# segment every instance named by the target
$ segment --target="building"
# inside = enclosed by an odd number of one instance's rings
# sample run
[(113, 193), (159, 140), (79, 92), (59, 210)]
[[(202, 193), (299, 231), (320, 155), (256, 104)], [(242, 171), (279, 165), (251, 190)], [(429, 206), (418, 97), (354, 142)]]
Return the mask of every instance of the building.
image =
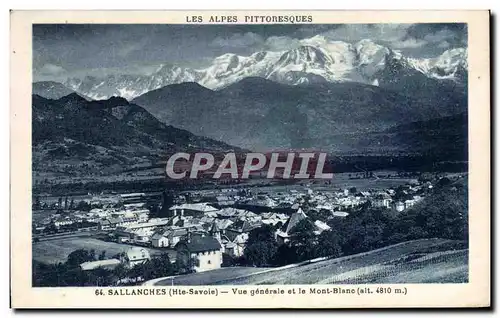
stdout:
[(229, 232), (221, 238), (225, 241), (224, 252), (229, 255), (233, 257), (239, 257), (243, 256), (249, 237), (249, 233), (247, 232), (241, 233)]
[(129, 266), (129, 267), (133, 267), (139, 264), (142, 264), (151, 259), (150, 254), (148, 250), (144, 248), (135, 247), (131, 247), (126, 253), (125, 258)]
[(120, 195), (121, 200), (124, 204), (137, 203), (142, 202), (146, 196), (146, 194), (144, 193), (126, 193)]
[(105, 219), (106, 220), (100, 220), (98, 225), (98, 229), (101, 230), (110, 230), (111, 228), (111, 224), (109, 220)]
[(189, 230), (186, 228), (172, 228), (169, 232), (167, 237), (168, 237), (169, 246), (173, 248), (174, 247), (182, 240), (186, 238), (189, 234)]
[(176, 205), (169, 208), (170, 211), (173, 211), (173, 216), (203, 216), (205, 213), (218, 211), (217, 209), (211, 206), (206, 203), (193, 203), (191, 204), (186, 204)]
[(372, 203), (374, 207), (390, 208), (391, 206), (392, 199), (388, 194), (384, 193), (379, 193), (374, 199)]
[(396, 211), (400, 212), (404, 210), (405, 210), (405, 204), (403, 202), (399, 201), (398, 200), (395, 204), (395, 207)]
[(110, 228), (115, 228), (122, 225), (123, 223), (123, 219), (120, 217), (112, 217), (108, 219), (108, 220), (110, 224)]
[(293, 228), (301, 221), (307, 218), (307, 216), (300, 207), (297, 211), (298, 212), (293, 213), (287, 221), (282, 227), (282, 228), (277, 231), (276, 236), (278, 243), (283, 244), (288, 243), (290, 240), (290, 235)]
[(187, 238), (181, 241), (175, 246), (177, 253), (177, 263), (182, 264), (187, 264), (189, 268), (195, 272), (201, 272), (220, 268), (222, 263), (222, 246), (216, 238), (205, 235), (189, 235)]
[(295, 228), (301, 221), (306, 220), (312, 224), (312, 230), (314, 235), (320, 235), (324, 231), (328, 231), (332, 228), (325, 223), (319, 220), (313, 222), (299, 207), (299, 210), (293, 214), (291, 216), (281, 229), (277, 229), (276, 236), (277, 242), (280, 244), (288, 244), (291, 240), (295, 234)]
[(217, 204), (217, 205), (222, 206), (228, 206), (233, 205), (235, 204), (235, 200), (231, 197), (226, 195), (220, 195), (216, 197), (215, 200)]
[(80, 268), (84, 271), (93, 270), (98, 268), (113, 269), (122, 262), (119, 261), (121, 260), (115, 259), (107, 259), (105, 260), (91, 261), (80, 264)]
[(346, 217), (350, 214), (347, 212), (339, 211), (336, 211), (332, 212), (332, 215), (335, 217)]
[(54, 225), (57, 227), (59, 227), (73, 224), (74, 222), (74, 221), (68, 218), (63, 219), (59, 220), (58, 220), (54, 222)]
[(413, 199), (411, 199), (405, 200), (404, 205), (405, 203), (405, 208), (407, 209), (413, 206), (422, 200), (422, 197), (420, 196), (413, 196)]
[(168, 236), (170, 231), (166, 230), (161, 230), (152, 235), (151, 240), (152, 246), (155, 247), (168, 247), (169, 245), (169, 240)]
[(288, 216), (284, 214), (280, 214), (272, 212), (267, 212), (269, 213), (262, 213), (261, 215), (262, 219), (262, 223), (265, 224), (275, 226), (279, 224), (283, 225), (288, 220)]
[(315, 220), (314, 223), (316, 230), (313, 232), (317, 235), (321, 234), (323, 231), (327, 231), (331, 230), (331, 227), (324, 222), (320, 220)]

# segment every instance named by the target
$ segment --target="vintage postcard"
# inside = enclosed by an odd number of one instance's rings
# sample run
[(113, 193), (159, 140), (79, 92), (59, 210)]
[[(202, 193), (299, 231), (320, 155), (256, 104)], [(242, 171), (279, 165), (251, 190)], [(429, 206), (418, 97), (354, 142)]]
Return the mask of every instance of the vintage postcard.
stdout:
[(481, 11), (73, 11), (11, 11), (11, 301), (14, 308), (320, 308), (490, 307), (490, 108), (489, 11)]

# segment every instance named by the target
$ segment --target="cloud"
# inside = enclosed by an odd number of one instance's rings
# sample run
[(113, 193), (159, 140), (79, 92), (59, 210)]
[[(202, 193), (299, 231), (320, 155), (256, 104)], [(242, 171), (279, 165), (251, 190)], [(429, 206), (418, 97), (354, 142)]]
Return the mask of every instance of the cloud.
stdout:
[(66, 70), (62, 67), (54, 64), (47, 63), (37, 70), (37, 73), (41, 76), (60, 76), (66, 74)]
[(413, 48), (419, 48), (424, 46), (429, 42), (422, 40), (420, 40), (412, 38), (405, 39), (407, 40), (393, 42), (392, 47), (396, 49)]
[(408, 30), (407, 39), (412, 39), (421, 40), (426, 42), (426, 48), (430, 49), (435, 48), (445, 49), (451, 47), (463, 47), (467, 46), (467, 28), (466, 24), (452, 23), (447, 23), (443, 24), (415, 24), (410, 28)]
[(267, 38), (265, 42), (265, 47), (267, 50), (274, 51), (280, 51), (289, 50), (300, 46), (302, 42), (298, 39), (289, 37), (290, 36), (270, 36), (272, 37)]
[(448, 29), (444, 29), (437, 32), (428, 34), (424, 36), (424, 40), (429, 42), (430, 43), (435, 43), (437, 44), (445, 42), (455, 42), (460, 41), (460, 36), (455, 32)]
[(330, 40), (334, 40), (350, 42), (356, 42), (365, 39), (369, 39), (378, 42), (382, 41), (387, 42), (402, 41), (406, 35), (408, 28), (412, 25), (408, 24), (350, 24), (348, 25), (343, 25), (335, 29), (326, 32), (322, 34)]
[(438, 44), (439, 49), (440, 48), (442, 48), (446, 49), (450, 47), (451, 46), (449, 42), (448, 41), (444, 41)]
[(46, 63), (41, 66), (37, 66), (34, 60), (33, 69), (33, 77), (34, 81), (55, 80), (63, 80), (69, 75), (66, 69), (58, 65), (50, 63)]
[(211, 43), (211, 47), (220, 47), (241, 48), (245, 48), (250, 47), (259, 46), (263, 44), (264, 40), (261, 36), (255, 33), (251, 32), (247, 32), (243, 34), (241, 33), (236, 33), (228, 37), (216, 37)]

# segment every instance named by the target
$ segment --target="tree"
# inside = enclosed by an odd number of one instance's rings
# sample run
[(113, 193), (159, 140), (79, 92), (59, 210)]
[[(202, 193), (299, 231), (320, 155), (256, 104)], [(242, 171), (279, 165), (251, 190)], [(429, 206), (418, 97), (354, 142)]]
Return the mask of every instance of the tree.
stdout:
[(244, 251), (245, 258), (249, 264), (259, 267), (267, 266), (271, 265), (275, 257), (278, 247), (277, 242), (257, 242), (247, 246)]
[(316, 257), (330, 257), (334, 258), (342, 256), (341, 239), (337, 232), (333, 230), (324, 231), (319, 235), (318, 239), (318, 243), (316, 246), (316, 251), (315, 253)]
[(446, 177), (441, 177), (443, 178), (440, 178), (436, 184), (436, 186), (440, 187), (444, 187), (449, 185), (451, 184), (451, 180), (450, 179)]
[(71, 267), (77, 267), (84, 262), (93, 261), (95, 260), (95, 255), (94, 256), (90, 251), (83, 249), (79, 249), (70, 253), (67, 258), (66, 264)]
[(33, 210), (40, 210), (42, 206), (40, 201), (40, 197), (39, 196), (35, 196), (33, 204)]
[(265, 224), (262, 226), (254, 229), (250, 231), (248, 240), (247, 244), (250, 244), (264, 241), (265, 242), (273, 242), (275, 241), (274, 234), (275, 230), (272, 225)]
[(106, 252), (104, 249), (99, 255), (98, 259), (101, 260), (105, 260), (106, 258)]
[(270, 225), (263, 225), (262, 227), (256, 228), (249, 232), (249, 237), (246, 247), (244, 251), (244, 255), (247, 262), (252, 265), (259, 266), (267, 266), (271, 265), (277, 253), (278, 245), (274, 237), (275, 229)]
[[(152, 258), (141, 264), (137, 264), (133, 267), (132, 267), (128, 273), (130, 277), (136, 279), (140, 277), (144, 280), (149, 280), (162, 277), (170, 276), (176, 273), (176, 268), (173, 266), (167, 253), (163, 253), (156, 257)], [(123, 269), (118, 267), (115, 270), (116, 275), (119, 279), (123, 279)], [(183, 270), (178, 269), (180, 273), (190, 272), (187, 269), (187, 265), (182, 265), (178, 262), (177, 266), (186, 266), (181, 269)]]
[(175, 199), (175, 195), (176, 193), (172, 190), (165, 190), (162, 195), (162, 202), (161, 207), (151, 211), (150, 216), (151, 218), (160, 217), (170, 217), (172, 213), (169, 209), (175, 204), (174, 199)]
[(90, 211), (91, 209), (91, 208), (90, 204), (82, 200), (83, 201), (81, 201), (77, 204), (76, 209), (82, 211)]
[(155, 278), (169, 276), (175, 273), (175, 270), (173, 266), (169, 256), (168, 253), (162, 253), (162, 254), (158, 256), (153, 258), (148, 262), (151, 267), (153, 268), (152, 273), (154, 277), (152, 278)]
[(45, 227), (44, 232), (50, 234), (58, 233), (59, 231), (58, 227), (56, 226), (54, 222), (51, 222)]
[(312, 222), (307, 218), (302, 220), (293, 228), (291, 232), (292, 236), (291, 242), (293, 247), (295, 247), (297, 252), (298, 258), (301, 261), (309, 259), (314, 258), (316, 250), (315, 248), (316, 242), (316, 237), (314, 232), (315, 228)]
[(308, 216), (313, 220), (319, 220), (326, 223), (330, 218), (332, 215), (332, 214), (329, 210), (323, 209), (319, 210), (311, 210), (308, 212)]
[(116, 279), (121, 280), (128, 276), (127, 275), (128, 270), (127, 269), (123, 263), (119, 263), (113, 270), (113, 274), (118, 278)]
[(58, 274), (59, 276), (59, 286), (81, 286), (90, 285), (88, 273), (83, 271), (80, 267), (70, 268), (66, 267), (62, 269), (64, 270), (60, 270)]
[(223, 258), (222, 267), (229, 267), (233, 266), (237, 264), (237, 262), (236, 258), (232, 256), (225, 253), (223, 253), (222, 258)]
[(140, 265), (142, 264), (136, 264), (138, 265), (133, 266), (128, 272), (129, 277), (132, 278), (137, 281), (138, 278), (142, 277), (143, 273), (144, 273), (143, 266)]
[(102, 267), (99, 267), (91, 271), (89, 271), (89, 276), (88, 281), (91, 286), (109, 286), (114, 285), (116, 280), (113, 276), (113, 272)]
[(276, 255), (274, 259), (274, 264), (281, 266), (289, 264), (298, 262), (299, 258), (298, 257), (297, 252), (295, 247), (292, 247), (286, 244), (282, 244), (284, 245), (280, 245), (277, 251)]
[(349, 193), (354, 195), (355, 193), (356, 195), (357, 191), (356, 187), (352, 187), (349, 189)]
[(408, 196), (405, 192), (405, 188), (402, 186), (398, 186), (395, 191), (394, 198), (394, 200), (399, 201), (404, 201)]

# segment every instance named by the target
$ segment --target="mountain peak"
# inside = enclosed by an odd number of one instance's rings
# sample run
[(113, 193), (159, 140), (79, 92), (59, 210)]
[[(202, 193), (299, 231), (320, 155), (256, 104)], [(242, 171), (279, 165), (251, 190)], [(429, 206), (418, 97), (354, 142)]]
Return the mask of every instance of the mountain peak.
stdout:
[(299, 47), (288, 51), (283, 54), (277, 64), (300, 64), (305, 63), (312, 64), (310, 63), (317, 64), (323, 66), (328, 63), (330, 59), (322, 50), (317, 47), (309, 45), (303, 45)]
[(125, 106), (129, 105), (129, 103), (125, 98), (116, 96), (113, 96), (106, 100), (93, 101), (89, 103), (91, 107), (100, 108), (113, 108), (119, 106)]
[(40, 81), (32, 83), (32, 93), (49, 99), (58, 99), (62, 97), (70, 94), (74, 92), (74, 91), (70, 89), (61, 83), (54, 81)]
[[(131, 100), (143, 94), (169, 85), (186, 82), (196, 82), (209, 89), (221, 89), (248, 77), (261, 77), (285, 84), (295, 85), (322, 82), (341, 82), (348, 81), (368, 84), (377, 83), (382, 86), (385, 80), (375, 77), (386, 68), (391, 69), (385, 74), (401, 72), (407, 74), (418, 72), (431, 79), (454, 79), (461, 83), (466, 78), (467, 62), (467, 48), (453, 48), (434, 58), (412, 58), (404, 56), (401, 52), (379, 44), (370, 39), (363, 39), (355, 43), (336, 41), (322, 35), (317, 35), (310, 38), (300, 40), (300, 46), (284, 51), (268, 51), (256, 52), (247, 56), (242, 56), (232, 53), (227, 53), (214, 58), (206, 68), (192, 69), (163, 63), (154, 73), (147, 75), (129, 75), (100, 78), (89, 77), (76, 81), (68, 81), (67, 86), (94, 99), (105, 99), (116, 94)], [(182, 90), (182, 86), (167, 88)]]
[(74, 92), (72, 93), (62, 97), (59, 99), (57, 100), (63, 103), (82, 103), (87, 102), (86, 100), (77, 93)]

